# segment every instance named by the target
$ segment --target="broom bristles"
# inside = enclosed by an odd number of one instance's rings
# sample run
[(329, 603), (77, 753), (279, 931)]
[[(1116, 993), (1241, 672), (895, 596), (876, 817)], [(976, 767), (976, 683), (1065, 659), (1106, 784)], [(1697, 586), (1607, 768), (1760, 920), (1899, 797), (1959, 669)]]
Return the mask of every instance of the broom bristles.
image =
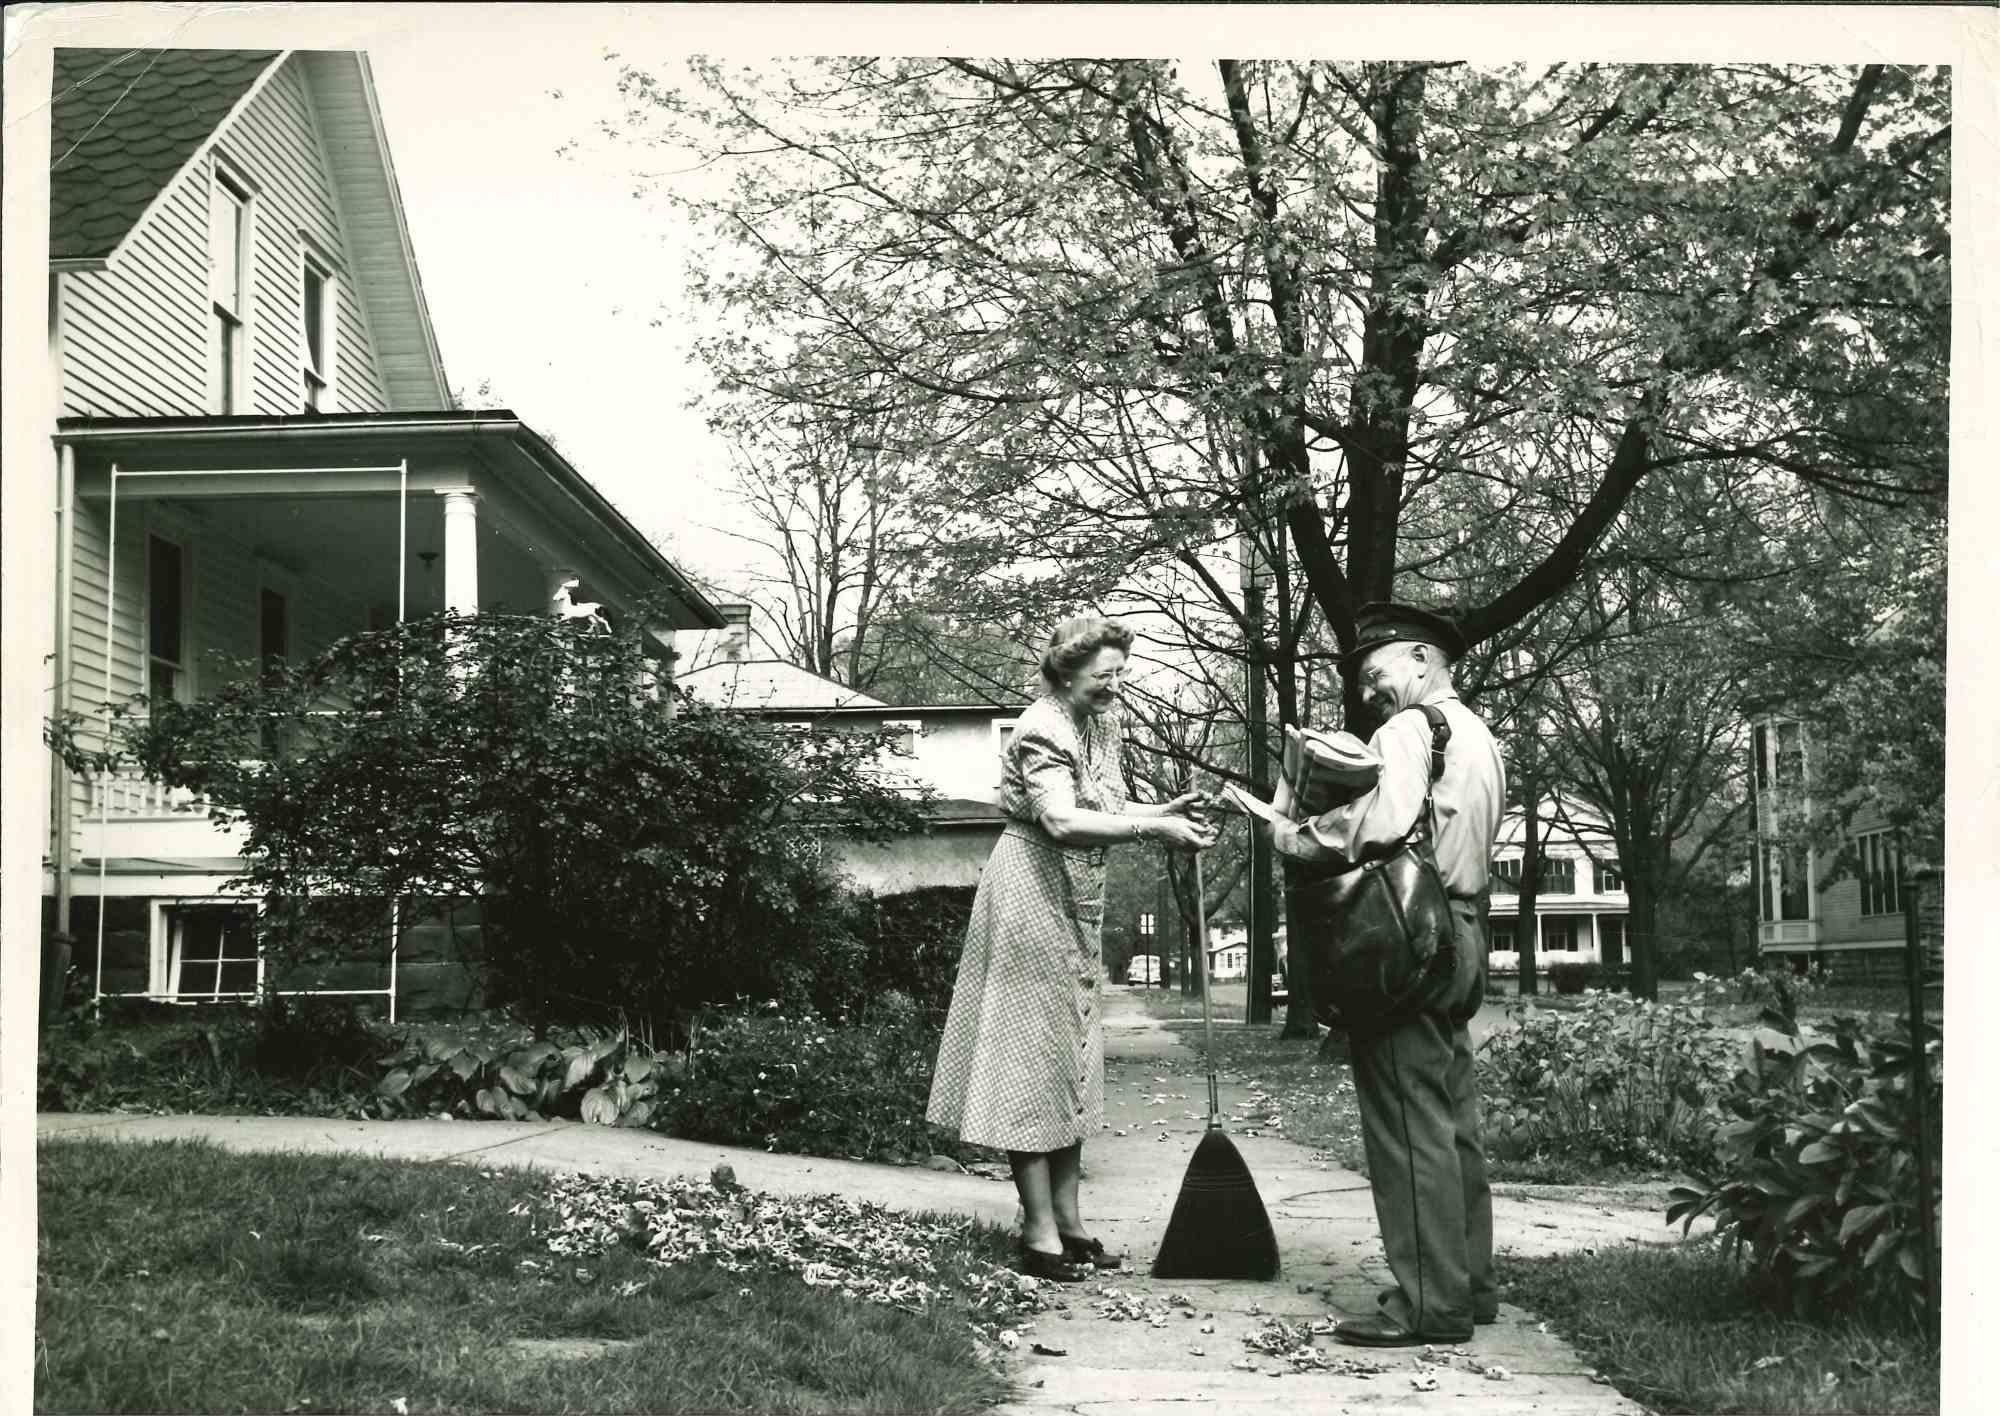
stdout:
[(1275, 1235), (1249, 1169), (1226, 1134), (1213, 1128), (1204, 1134), (1190, 1161), (1170, 1221), (1151, 1271), (1156, 1278), (1270, 1279), (1281, 1269)]

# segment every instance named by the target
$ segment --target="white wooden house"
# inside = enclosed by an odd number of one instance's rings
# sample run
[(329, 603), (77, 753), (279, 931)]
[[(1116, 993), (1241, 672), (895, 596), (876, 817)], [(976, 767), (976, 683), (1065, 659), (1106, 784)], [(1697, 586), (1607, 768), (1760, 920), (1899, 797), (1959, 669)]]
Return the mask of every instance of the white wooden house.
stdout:
[[(137, 691), (186, 701), (217, 686), (218, 659), (308, 656), (342, 635), (443, 609), (545, 612), (563, 580), (610, 610), (664, 595), (665, 619), (645, 626), (670, 677), (672, 631), (722, 625), (721, 615), (548, 441), (509, 412), (455, 409), (438, 355), (366, 56), (356, 52), (63, 49), (53, 57), (49, 356), (55, 369), (48, 475), (58, 483), (56, 651), (49, 673), (50, 703), (91, 719)], [(45, 926), (103, 992), (182, 1000), (236, 995), (254, 988), (262, 968), (222, 884), (238, 867), (237, 842), (208, 823), (201, 806), (131, 775), (72, 781), (58, 763), (45, 882)], [(450, 961), (436, 951), (327, 988), (407, 997)]]
[[(1599, 812), (1568, 798), (1540, 803), (1538, 840), (1541, 863), (1536, 909), (1538, 970), (1558, 963), (1602, 963), (1606, 945), (1622, 946), (1629, 913), (1629, 900), (1608, 828)], [(1507, 811), (1497, 837), (1491, 875), (1489, 972), (1508, 975), (1519, 971), (1519, 888), (1524, 851), (1525, 815), (1517, 808)]]
[[(846, 840), (832, 843), (835, 864), (858, 886), (878, 894), (893, 894), (929, 886), (974, 886), (1006, 821), (999, 807), (1002, 754), (1022, 708), (1002, 705), (892, 705), (784, 661), (750, 658), (740, 614), (709, 653), (689, 653), (686, 658), (701, 665), (680, 677), (680, 685), (698, 698), (772, 721), (820, 731), (885, 731), (897, 734), (880, 764), (885, 782), (896, 787), (928, 786), (934, 794), (927, 832), (880, 843)], [(726, 616), (743, 608), (724, 606)]]

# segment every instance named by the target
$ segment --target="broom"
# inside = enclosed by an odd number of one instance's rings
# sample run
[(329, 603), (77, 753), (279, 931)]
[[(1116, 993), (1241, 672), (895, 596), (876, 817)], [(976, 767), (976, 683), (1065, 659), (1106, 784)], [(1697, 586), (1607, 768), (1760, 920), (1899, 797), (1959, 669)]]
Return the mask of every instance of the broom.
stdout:
[(1194, 889), (1197, 911), (1197, 954), (1202, 995), (1209, 1103), (1208, 1126), (1190, 1161), (1165, 1234), (1150, 1272), (1162, 1279), (1271, 1279), (1279, 1273), (1280, 1263), (1274, 1232), (1247, 1165), (1221, 1127), (1207, 961), (1208, 940), (1200, 853), (1194, 855)]

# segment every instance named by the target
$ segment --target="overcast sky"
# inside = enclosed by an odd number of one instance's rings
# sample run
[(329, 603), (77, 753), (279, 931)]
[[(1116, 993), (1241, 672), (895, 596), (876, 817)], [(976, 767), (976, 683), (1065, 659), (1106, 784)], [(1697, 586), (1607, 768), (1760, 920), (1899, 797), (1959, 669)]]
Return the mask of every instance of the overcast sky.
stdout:
[(732, 524), (722, 450), (687, 403), (703, 384), (692, 358), (682, 294), (687, 242), (665, 204), (636, 197), (633, 173), (647, 155), (599, 136), (597, 125), (621, 112), (607, 46), (664, 71), (686, 51), (649, 26), (580, 22), (551, 6), (497, 27), (476, 5), (418, 25), (386, 23), (367, 43), (432, 316), (450, 380), (467, 393), (489, 379), (494, 397), (548, 436), (640, 527), (691, 569), (727, 580), (745, 555), (739, 543), (707, 527)]

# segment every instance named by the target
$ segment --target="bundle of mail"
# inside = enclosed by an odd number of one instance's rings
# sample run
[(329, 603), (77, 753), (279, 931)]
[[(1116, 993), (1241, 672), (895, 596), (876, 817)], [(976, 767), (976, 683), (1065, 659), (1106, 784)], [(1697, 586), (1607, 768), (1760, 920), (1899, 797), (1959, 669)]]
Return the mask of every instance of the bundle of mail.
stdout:
[(1381, 765), (1380, 757), (1358, 737), (1346, 731), (1326, 732), (1286, 725), (1282, 765), (1283, 785), (1276, 798), (1289, 808), (1282, 811), (1233, 785), (1223, 788), (1237, 809), (1269, 820), (1286, 819), (1297, 821), (1316, 817), (1374, 787)]

